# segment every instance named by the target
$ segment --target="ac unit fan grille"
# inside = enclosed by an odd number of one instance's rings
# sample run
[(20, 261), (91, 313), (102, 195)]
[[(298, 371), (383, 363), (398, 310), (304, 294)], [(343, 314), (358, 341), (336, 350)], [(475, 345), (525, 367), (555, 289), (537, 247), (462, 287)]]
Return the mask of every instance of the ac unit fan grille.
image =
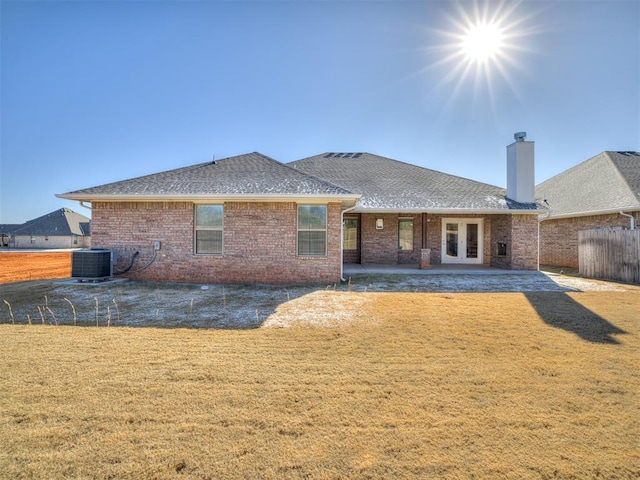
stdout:
[(82, 250), (73, 252), (72, 257), (72, 278), (93, 279), (107, 278), (111, 276), (111, 252), (108, 250)]

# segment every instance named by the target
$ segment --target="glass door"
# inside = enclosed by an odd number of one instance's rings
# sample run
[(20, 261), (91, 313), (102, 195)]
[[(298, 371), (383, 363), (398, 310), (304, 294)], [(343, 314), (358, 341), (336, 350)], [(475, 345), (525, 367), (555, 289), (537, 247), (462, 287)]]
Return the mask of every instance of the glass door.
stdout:
[(458, 259), (459, 241), (459, 224), (447, 222), (446, 225), (446, 249), (445, 254), (446, 258), (451, 259)]
[(444, 218), (442, 226), (442, 263), (482, 264), (483, 239), (482, 235), (483, 229), (483, 219), (448, 219)]

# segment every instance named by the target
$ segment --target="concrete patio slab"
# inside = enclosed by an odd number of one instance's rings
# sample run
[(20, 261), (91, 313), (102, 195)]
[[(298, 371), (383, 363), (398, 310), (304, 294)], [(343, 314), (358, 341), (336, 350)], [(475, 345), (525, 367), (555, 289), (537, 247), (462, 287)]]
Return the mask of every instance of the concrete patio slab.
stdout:
[(343, 270), (345, 276), (350, 275), (367, 275), (376, 274), (387, 275), (391, 274), (410, 275), (451, 275), (462, 274), (485, 275), (521, 275), (525, 274), (539, 275), (541, 271), (533, 270), (510, 270), (491, 267), (484, 265), (437, 265), (433, 266), (429, 269), (420, 269), (418, 264), (398, 265), (358, 264), (345, 264)]

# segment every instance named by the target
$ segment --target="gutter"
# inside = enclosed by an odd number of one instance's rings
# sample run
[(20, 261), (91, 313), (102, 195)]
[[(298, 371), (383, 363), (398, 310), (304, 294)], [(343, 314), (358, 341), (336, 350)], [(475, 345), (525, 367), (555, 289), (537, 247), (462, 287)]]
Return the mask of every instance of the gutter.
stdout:
[(633, 215), (627, 214), (620, 210), (619, 213), (621, 215), (629, 218), (630, 220), (630, 230), (635, 230), (635, 219)]
[(468, 214), (483, 215), (493, 215), (524, 214), (539, 215), (546, 210), (540, 209), (470, 209), (465, 209), (425, 208), (411, 208), (389, 209), (380, 208), (378, 209), (373, 208), (369, 209), (365, 208), (359, 208), (354, 212), (365, 214), (398, 214), (421, 213), (447, 215), (464, 215)]
[(561, 214), (552, 214), (552, 216), (548, 216), (541, 219), (541, 221), (550, 220), (579, 217), (594, 216), (610, 214), (618, 214), (622, 211), (640, 211), (640, 205), (634, 205), (632, 206), (615, 208), (611, 209), (591, 211), (587, 211), (571, 213)]
[(215, 201), (220, 202), (275, 202), (320, 203), (330, 201), (359, 200), (361, 195), (331, 194), (293, 194), (289, 195), (283, 194), (208, 194), (186, 195), (169, 195), (155, 194), (151, 195), (121, 194), (94, 194), (96, 195), (87, 194), (65, 193), (67, 194), (55, 194), (57, 198), (82, 202), (95, 202), (99, 201), (106, 202), (187, 202), (202, 203)]

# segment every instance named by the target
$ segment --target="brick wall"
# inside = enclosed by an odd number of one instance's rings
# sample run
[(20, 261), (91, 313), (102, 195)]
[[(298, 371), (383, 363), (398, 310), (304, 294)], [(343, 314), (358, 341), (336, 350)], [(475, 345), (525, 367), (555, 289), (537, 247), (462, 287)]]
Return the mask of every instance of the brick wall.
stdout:
[(538, 261), (538, 215), (512, 215), (511, 218), (511, 264), (510, 268), (518, 270), (537, 270), (539, 266)]
[[(223, 255), (194, 255), (194, 204), (187, 202), (94, 202), (92, 215), (92, 242), (94, 248), (106, 248), (115, 252), (117, 271), (125, 270), (135, 252), (140, 252), (131, 272), (149, 263), (149, 267), (141, 272), (126, 274), (132, 278), (201, 283), (261, 283), (284, 284), (309, 283), (334, 283), (340, 281), (340, 234), (341, 208), (339, 203), (329, 203), (327, 210), (327, 255), (323, 257), (297, 257), (297, 207), (295, 203), (242, 202), (224, 203)], [(154, 241), (161, 241), (161, 247), (152, 263)]]
[[(538, 270), (538, 215), (499, 215), (492, 218), (491, 229), (490, 263), (493, 267), (520, 270)], [(506, 251), (503, 256), (498, 248), (500, 243), (506, 244)]]
[[(498, 215), (493, 218), (491, 222), (491, 233), (490, 248), (490, 266), (498, 268), (511, 269), (511, 260), (512, 240), (511, 231), (512, 223), (510, 215)], [(504, 244), (507, 249), (503, 252), (498, 252), (498, 244)]]
[[(630, 218), (615, 214), (544, 220), (540, 224), (540, 264), (571, 268), (578, 268), (578, 231), (608, 227), (629, 228)], [(640, 224), (640, 212), (634, 212), (636, 225)]]
[[(427, 214), (361, 214), (361, 263), (366, 264), (418, 264), (420, 260), (420, 252), (422, 247), (431, 249), (430, 265), (438, 265), (442, 263), (442, 218), (457, 218), (455, 215)], [(536, 215), (459, 215), (460, 218), (483, 218), (483, 240), (482, 263), (500, 268), (536, 270), (538, 266), (538, 221)], [(400, 218), (414, 218), (414, 248), (412, 252), (398, 251), (398, 222)], [(498, 255), (498, 242), (507, 243), (507, 255)], [(375, 229), (376, 218), (383, 218), (384, 227), (381, 231)]]
[[(422, 247), (422, 214), (361, 214), (361, 252), (360, 256), (362, 264), (417, 264), (420, 260), (420, 251)], [(413, 251), (400, 251), (398, 245), (398, 223), (401, 218), (413, 218)], [(376, 222), (379, 218), (383, 220), (383, 229), (376, 229)]]

